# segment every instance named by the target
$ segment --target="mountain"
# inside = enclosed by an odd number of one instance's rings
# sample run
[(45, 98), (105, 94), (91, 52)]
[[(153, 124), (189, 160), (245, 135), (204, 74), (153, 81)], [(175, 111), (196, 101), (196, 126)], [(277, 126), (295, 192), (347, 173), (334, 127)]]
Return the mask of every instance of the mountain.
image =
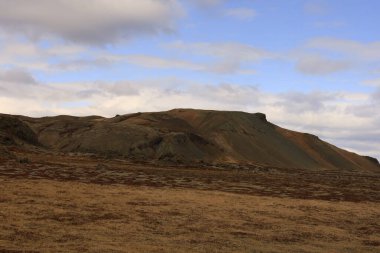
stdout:
[(321, 140), (316, 136), (285, 129), (268, 122), (265, 115), (260, 113), (250, 114), (251, 113), (185, 109), (175, 109), (167, 112), (137, 113), (105, 118), (97, 116), (83, 117), (63, 116), (36, 118), (22, 116), (0, 115), (0, 144), (8, 145), (39, 146), (53, 151), (89, 153), (133, 159), (179, 163), (225, 163), (250, 164), (288, 168), (299, 168), (311, 170), (328, 169), (339, 169), (349, 171), (380, 171), (380, 165), (375, 158), (361, 156), (344, 150)]

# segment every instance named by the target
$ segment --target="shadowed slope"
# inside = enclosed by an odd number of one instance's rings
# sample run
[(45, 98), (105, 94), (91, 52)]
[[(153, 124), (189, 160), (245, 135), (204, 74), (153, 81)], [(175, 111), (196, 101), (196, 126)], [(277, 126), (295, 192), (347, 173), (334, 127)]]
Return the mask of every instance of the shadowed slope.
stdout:
[(3, 114), (0, 114), (0, 145), (28, 144), (34, 145), (38, 145), (38, 138), (34, 131), (24, 122), (16, 116), (7, 115)]

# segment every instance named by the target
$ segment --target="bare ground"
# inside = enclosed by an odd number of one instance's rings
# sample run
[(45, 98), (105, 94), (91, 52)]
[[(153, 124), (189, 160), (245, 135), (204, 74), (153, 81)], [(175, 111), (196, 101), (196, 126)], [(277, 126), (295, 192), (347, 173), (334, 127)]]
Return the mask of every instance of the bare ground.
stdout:
[(196, 168), (176, 166), (156, 166), (148, 164), (135, 164), (119, 160), (109, 160), (93, 157), (30, 153), (18, 153), (19, 160), (0, 160), (0, 252), (214, 252), (380, 252), (380, 176), (376, 174), (339, 173), (335, 171), (318, 172), (308, 172), (296, 170), (282, 170), (274, 168), (238, 169), (223, 169), (212, 167)]

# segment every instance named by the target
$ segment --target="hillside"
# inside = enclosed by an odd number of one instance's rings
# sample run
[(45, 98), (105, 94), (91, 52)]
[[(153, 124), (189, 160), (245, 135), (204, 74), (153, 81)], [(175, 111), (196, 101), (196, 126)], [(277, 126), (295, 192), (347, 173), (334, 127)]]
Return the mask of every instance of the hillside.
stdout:
[(241, 112), (230, 112), (203, 110), (180, 109), (164, 112), (131, 114), (107, 118), (97, 116), (85, 117), (59, 116), (55, 117), (31, 118), (22, 116), (0, 115), (0, 140), (3, 145), (14, 145), (39, 146), (53, 151), (91, 153), (132, 159), (162, 161), (174, 163), (231, 163), (252, 164), (288, 168), (299, 168), (312, 170), (321, 169), (339, 169), (347, 171), (380, 171), (380, 166), (376, 159), (365, 157), (343, 150), (321, 140), (314, 135), (296, 132), (285, 129), (268, 122), (265, 115), (260, 113), (253, 114)]

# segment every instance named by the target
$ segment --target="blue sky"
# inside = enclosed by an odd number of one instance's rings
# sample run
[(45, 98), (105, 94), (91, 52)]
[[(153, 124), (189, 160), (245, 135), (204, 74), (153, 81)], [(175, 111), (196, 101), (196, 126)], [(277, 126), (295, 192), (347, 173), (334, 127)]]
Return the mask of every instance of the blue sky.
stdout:
[[(299, 72), (296, 68), (295, 56), (288, 55), (299, 53), (303, 50), (310, 53), (317, 50), (305, 49), (307, 43), (316, 38), (341, 39), (365, 44), (380, 40), (375, 32), (378, 18), (376, 11), (380, 4), (374, 1), (246, 1), (220, 1), (220, 4), (195, 6), (187, 1), (182, 3), (185, 13), (176, 23), (176, 30), (168, 34), (146, 35), (116, 44), (98, 45), (102, 48), (92, 48), (84, 59), (92, 60), (91, 51), (102, 51), (104, 47), (114, 54), (135, 54), (152, 56), (167, 59), (180, 59), (184, 61), (206, 61), (211, 59), (202, 55), (189, 54), (170, 48), (170, 44), (175, 42), (192, 43), (239, 43), (275, 54), (274, 59), (265, 59), (255, 62), (242, 63), (257, 73), (249, 75), (237, 75), (234, 71), (223, 73), (211, 73), (175, 68), (147, 68), (124, 62), (107, 67), (101, 66), (97, 68), (80, 69), (47, 75), (43, 72), (34, 71), (41, 81), (51, 82), (70, 81), (86, 81), (102, 79), (110, 81), (128, 79), (141, 79), (148, 75), (153, 77), (178, 76), (183, 78), (201, 81), (220, 82), (234, 82), (242, 85), (247, 84), (259, 85), (263, 89), (270, 91), (281, 91), (293, 90), (308, 91), (321, 88), (335, 91), (343, 89), (352, 91), (369, 90), (370, 88), (357, 85), (363, 80), (371, 76), (371, 66), (365, 66), (347, 67), (347, 71), (334, 71), (321, 75)], [(226, 14), (229, 10), (252, 10), (251, 14), (243, 17), (234, 16)], [(328, 52), (321, 52), (327, 58), (341, 58), (340, 53)], [(50, 43), (41, 41), (41, 45)]]
[(295, 130), (314, 133), (326, 140), (347, 149), (364, 154), (380, 157), (380, 83), (380, 35), (378, 31), (380, 2), (372, 0), (295, 0), (291, 1), (275, 0), (234, 0), (107, 0), (0, 0), (0, 112), (38, 116), (63, 114), (84, 115), (94, 114), (108, 116), (139, 111), (158, 111), (181, 107), (227, 110), (237, 110), (266, 113), (272, 122)]

